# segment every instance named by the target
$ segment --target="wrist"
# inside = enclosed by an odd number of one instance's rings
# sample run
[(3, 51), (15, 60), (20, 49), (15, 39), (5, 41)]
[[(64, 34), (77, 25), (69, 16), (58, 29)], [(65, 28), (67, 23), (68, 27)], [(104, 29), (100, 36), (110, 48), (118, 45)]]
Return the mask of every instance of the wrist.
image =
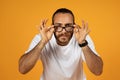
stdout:
[(41, 41), (38, 43), (39, 48), (43, 48), (46, 44), (47, 43), (43, 40), (39, 40)]
[(46, 42), (48, 41), (41, 39), (40, 43), (44, 44), (48, 43)]
[(88, 45), (88, 42), (85, 40), (79, 43), (80, 48), (81, 47), (84, 47)]
[(83, 41), (79, 41), (79, 44), (81, 44), (85, 43), (86, 40), (81, 40)]

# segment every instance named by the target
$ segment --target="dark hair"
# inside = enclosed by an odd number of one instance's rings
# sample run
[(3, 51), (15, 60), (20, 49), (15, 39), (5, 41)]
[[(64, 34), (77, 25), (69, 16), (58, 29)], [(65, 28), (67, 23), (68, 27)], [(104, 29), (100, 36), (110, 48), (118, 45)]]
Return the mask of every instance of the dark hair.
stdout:
[(71, 10), (64, 8), (59, 8), (61, 9), (57, 9), (55, 12), (52, 17), (52, 24), (54, 24), (54, 16), (58, 13), (70, 13), (73, 17), (73, 23), (76, 23), (74, 22), (75, 20), (74, 15)]

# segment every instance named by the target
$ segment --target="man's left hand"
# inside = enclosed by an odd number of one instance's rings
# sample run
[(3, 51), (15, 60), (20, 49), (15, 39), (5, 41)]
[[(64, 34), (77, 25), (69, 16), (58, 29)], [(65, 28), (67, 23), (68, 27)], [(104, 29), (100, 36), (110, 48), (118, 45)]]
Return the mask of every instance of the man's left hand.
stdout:
[(80, 43), (78, 44), (82, 44), (84, 42), (87, 35), (90, 31), (88, 28), (88, 23), (85, 23), (83, 20), (82, 22), (82, 26), (81, 27), (78, 25), (74, 25), (75, 29), (74, 27), (74, 34), (76, 38), (76, 40)]

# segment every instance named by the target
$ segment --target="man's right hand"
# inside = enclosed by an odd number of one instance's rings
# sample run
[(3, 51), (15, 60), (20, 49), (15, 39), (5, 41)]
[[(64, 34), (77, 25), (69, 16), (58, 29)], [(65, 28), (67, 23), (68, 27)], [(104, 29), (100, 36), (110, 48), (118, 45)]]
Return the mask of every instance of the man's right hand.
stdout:
[(46, 24), (47, 20), (42, 20), (40, 25), (39, 26), (39, 30), (41, 34), (42, 38), (40, 42), (37, 46), (33, 47), (35, 48), (33, 49), (26, 54), (25, 54), (22, 56), (21, 57), (19, 61), (19, 71), (23, 74), (27, 73), (28, 72), (34, 67), (36, 63), (39, 58), (41, 52), (44, 46), (51, 38), (53, 34), (54, 30), (54, 26), (53, 25), (49, 27), (46, 27)]
[(47, 20), (48, 19), (43, 19), (41, 22), (40, 27), (39, 25), (39, 30), (41, 34), (42, 38), (41, 41), (45, 43), (46, 44), (51, 38), (54, 32), (54, 26), (52, 25), (48, 27), (46, 26)]

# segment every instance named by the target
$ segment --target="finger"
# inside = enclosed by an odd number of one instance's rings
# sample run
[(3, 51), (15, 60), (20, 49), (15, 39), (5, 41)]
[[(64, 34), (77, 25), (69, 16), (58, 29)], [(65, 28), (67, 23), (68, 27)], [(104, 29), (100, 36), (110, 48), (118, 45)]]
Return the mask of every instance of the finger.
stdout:
[(75, 28), (74, 30), (74, 34), (76, 37), (79, 33), (77, 28)]
[(88, 22), (86, 22), (85, 27), (86, 32), (88, 29)]
[(87, 31), (87, 34), (91, 32), (91, 30), (89, 28)]
[(88, 26), (88, 23), (86, 23), (86, 27), (85, 31), (86, 29), (86, 34), (89, 34), (90, 30)]
[(44, 20), (45, 19), (41, 20), (40, 27), (42, 29), (44, 24)]
[(40, 32), (41, 34), (42, 30), (40, 27), (40, 26), (36, 25), (36, 27), (39, 33)]
[(54, 32), (55, 31), (54, 27), (51, 27), (50, 32)]
[(48, 27), (49, 32), (51, 29), (54, 29), (54, 25), (52, 25)]
[(75, 33), (79, 33), (81, 29), (81, 26), (78, 25), (77, 24), (73, 25), (74, 27), (74, 31)]
[(48, 26), (48, 30), (49, 34), (53, 34), (54, 30), (54, 26), (53, 25), (49, 27)]
[(45, 19), (44, 24), (46, 24), (48, 20), (49, 19)]
[(44, 18), (43, 22), (42, 26), (43, 25), (44, 28), (46, 20)]
[(82, 22), (82, 28), (85, 28), (85, 23), (83, 19)]
[(88, 26), (88, 22), (86, 22), (86, 31), (88, 35), (90, 31), (90, 30)]
[(76, 25), (74, 29), (74, 32), (77, 32), (75, 33), (79, 32), (79, 27)]
[(54, 28), (54, 25), (51, 25), (51, 28)]
[(78, 28), (82, 28), (78, 25), (73, 25), (74, 27), (80, 29)]
[(49, 19), (45, 19), (43, 23), (43, 27), (45, 27), (48, 20)]

